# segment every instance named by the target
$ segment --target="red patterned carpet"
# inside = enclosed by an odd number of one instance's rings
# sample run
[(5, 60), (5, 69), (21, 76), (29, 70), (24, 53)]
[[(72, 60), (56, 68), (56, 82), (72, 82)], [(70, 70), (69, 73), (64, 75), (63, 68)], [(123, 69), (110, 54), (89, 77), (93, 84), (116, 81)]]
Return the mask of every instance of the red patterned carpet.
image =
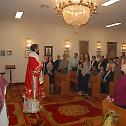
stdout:
[(40, 120), (38, 114), (27, 114), (23, 113), (23, 100), (22, 96), (23, 92), (23, 85), (12, 85), (14, 86), (9, 86), (7, 92), (7, 108), (9, 120), (9, 126), (47, 126), (41, 118)]
[(18, 126), (16, 125), (20, 124), (20, 126), (26, 126), (30, 125), (30, 124), (22, 110), (22, 105), (21, 104), (17, 102), (18, 103), (10, 103), (7, 105), (9, 118), (9, 125), (13, 125), (16, 126), (14, 125)]
[(45, 118), (48, 123), (52, 126), (59, 126), (57, 125), (64, 126), (69, 126), (67, 125), (71, 126), (76, 124), (77, 125), (82, 124), (83, 126), (85, 122), (89, 123), (93, 121), (95, 118), (95, 120), (100, 116), (102, 115), (102, 111), (98, 108), (92, 104), (88, 102), (83, 100), (78, 100), (80, 101), (76, 101), (61, 103), (51, 104), (45, 105), (43, 106), (42, 111), (39, 115)]
[(89, 99), (87, 100), (82, 97), (75, 95), (67, 96), (51, 95), (45, 98), (42, 102), (42, 107), (41, 112), (34, 114), (24, 114), (22, 110), (23, 102), (22, 93), (23, 95), (23, 84), (19, 85), (18, 83), (17, 85), (15, 85), (8, 87), (7, 94), (7, 101), (9, 120), (9, 126), (85, 126), (90, 125), (93, 121), (97, 121), (97, 120), (102, 114), (102, 112), (100, 108), (100, 104), (102, 100), (106, 96), (97, 97), (95, 98), (89, 97)]

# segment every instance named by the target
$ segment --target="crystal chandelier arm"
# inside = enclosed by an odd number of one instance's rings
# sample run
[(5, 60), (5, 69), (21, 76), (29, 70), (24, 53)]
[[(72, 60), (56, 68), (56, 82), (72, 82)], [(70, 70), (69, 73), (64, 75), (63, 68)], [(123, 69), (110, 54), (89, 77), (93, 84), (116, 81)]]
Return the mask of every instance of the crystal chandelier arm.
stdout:
[(58, 15), (62, 15), (63, 9), (70, 6), (79, 5), (87, 7), (90, 9), (90, 15), (94, 15), (92, 14), (96, 13), (97, 6), (91, 1), (92, 2), (86, 2), (86, 3), (82, 1), (84, 0), (80, 0), (80, 2), (76, 3), (74, 3), (70, 0), (69, 1), (65, 3), (66, 2), (61, 2), (56, 6), (55, 7), (56, 10)]

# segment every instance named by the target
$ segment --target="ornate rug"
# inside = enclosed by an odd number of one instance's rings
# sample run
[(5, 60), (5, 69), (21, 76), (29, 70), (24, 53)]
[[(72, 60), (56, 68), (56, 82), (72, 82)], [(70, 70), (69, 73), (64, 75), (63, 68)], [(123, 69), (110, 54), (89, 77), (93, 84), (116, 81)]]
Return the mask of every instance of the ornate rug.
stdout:
[(89, 102), (85, 100), (78, 100), (80, 101), (75, 101), (69, 102), (59, 103), (43, 105), (42, 108), (42, 112), (37, 114), (39, 115), (39, 116), (45, 119), (49, 126), (78, 126), (82, 125), (84, 126), (88, 124), (89, 125), (90, 125), (94, 122), (92, 121), (97, 121), (98, 118), (101, 117), (102, 113), (102, 111), (98, 108)]
[(100, 104), (102, 100), (104, 97), (99, 96), (95, 98), (91, 97), (90, 96), (87, 100), (83, 97), (77, 96), (78, 95), (69, 96), (65, 96), (53, 95), (49, 96), (42, 100), (42, 111), (38, 113), (34, 114), (25, 114), (24, 115), (22, 105), (23, 107), (23, 100), (22, 96), (24, 91), (24, 85), (17, 84), (10, 87), (8, 87), (7, 94), (7, 104), (9, 119), (9, 126), (91, 126), (91, 123), (93, 123), (93, 121), (98, 121), (101, 116), (102, 112), (100, 108)]
[(17, 126), (29, 126), (30, 124), (27, 118), (23, 112), (22, 109), (22, 105), (21, 104), (17, 102), (18, 103), (9, 103), (7, 106), (8, 110), (7, 108), (8, 111), (9, 123), (10, 126), (14, 126), (12, 125)]

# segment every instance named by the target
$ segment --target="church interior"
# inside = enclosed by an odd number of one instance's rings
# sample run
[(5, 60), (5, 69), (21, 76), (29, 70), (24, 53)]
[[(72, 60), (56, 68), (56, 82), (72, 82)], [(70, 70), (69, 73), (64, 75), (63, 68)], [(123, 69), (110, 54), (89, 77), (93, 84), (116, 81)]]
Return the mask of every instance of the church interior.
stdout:
[[(126, 19), (125, 10), (126, 0), (0, 0), (0, 79), (0, 126), (126, 126)], [(35, 60), (37, 66), (30, 76), (31, 68), (35, 66), (33, 60)], [(42, 90), (39, 91), (41, 86)]]

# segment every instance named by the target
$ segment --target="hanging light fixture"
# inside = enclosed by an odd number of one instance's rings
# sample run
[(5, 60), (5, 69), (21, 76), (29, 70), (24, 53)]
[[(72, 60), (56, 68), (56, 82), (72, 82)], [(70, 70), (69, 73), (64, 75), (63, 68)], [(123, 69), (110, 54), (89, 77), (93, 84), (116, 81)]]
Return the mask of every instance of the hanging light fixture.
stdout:
[(62, 15), (64, 19), (64, 20), (67, 24), (71, 25), (75, 28), (85, 24), (87, 23), (92, 15), (96, 13), (96, 11), (98, 3), (99, 0), (54, 0), (55, 2), (55, 8), (57, 12), (58, 15)]

